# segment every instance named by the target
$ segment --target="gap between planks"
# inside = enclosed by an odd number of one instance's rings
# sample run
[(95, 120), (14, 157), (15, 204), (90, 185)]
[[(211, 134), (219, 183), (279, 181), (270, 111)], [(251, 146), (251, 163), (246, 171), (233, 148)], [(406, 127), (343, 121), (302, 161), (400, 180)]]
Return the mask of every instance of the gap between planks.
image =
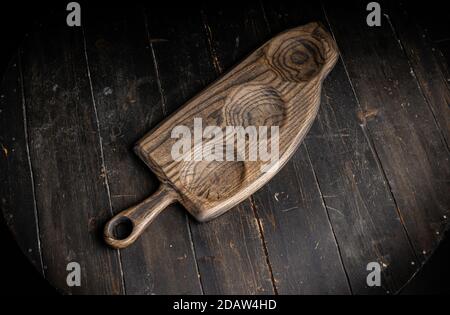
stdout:
[(29, 169), (30, 174), (31, 186), (33, 201), (33, 212), (35, 220), (36, 230), (36, 239), (38, 247), (39, 254), (39, 258), (40, 270), (42, 275), (46, 280), (46, 275), (42, 251), (39, 220), (38, 210), (36, 197), (34, 176), (31, 158), (29, 146), (29, 141), (28, 126), (25, 95), (22, 67), (21, 47), (18, 49), (17, 55), (17, 59), (19, 74), (21, 94), (22, 111), (23, 119), (23, 123), (25, 142), (26, 146), (27, 162)]
[[(303, 141), (303, 144), (307, 153), (308, 163), (314, 176), (314, 180), (317, 186), (322, 204), (326, 213), (328, 223), (330, 227), (334, 242), (338, 253), (339, 259), (340, 264), (344, 272), (348, 288), (351, 295), (353, 295), (353, 292), (348, 274), (345, 266), (343, 261), (342, 254), (331, 220), (329, 214), (328, 208), (326, 205), (325, 199), (322, 192), (315, 170), (312, 164), (309, 152), (307, 148), (307, 145), (305, 141)], [(268, 32), (272, 35), (272, 30), (268, 19), (266, 15), (266, 11), (263, 2), (260, 0), (259, 3), (261, 8), (263, 19), (266, 25)], [(269, 265), (269, 261), (268, 252), (266, 251), (267, 259)], [(264, 238), (262, 232), (261, 227), (260, 228), (263, 240)], [(256, 210), (255, 208), (255, 215), (257, 215)], [(260, 224), (259, 219), (258, 220), (258, 224)], [(252, 203), (252, 207), (254, 206)]]
[[(383, 14), (387, 20), (393, 35), (394, 39), (398, 42), (400, 49), (407, 60), (411, 75), (416, 83), (422, 97), (424, 101), (427, 105), (430, 111), (433, 118), (434, 123), (441, 137), (441, 140), (446, 148), (448, 153), (450, 153), (449, 145), (445, 137), (444, 132), (440, 126), (437, 118), (437, 114), (433, 108), (429, 100), (426, 96), (423, 87), (417, 77), (416, 72), (407, 53), (403, 43), (397, 31), (392, 23), (389, 15), (385, 13)], [(440, 78), (443, 79), (443, 74)]]
[[(162, 111), (165, 118), (168, 115), (166, 107), (166, 102), (165, 93), (161, 83), (159, 68), (158, 63), (155, 52), (155, 49), (153, 45), (153, 41), (151, 40), (150, 31), (148, 25), (148, 16), (147, 12), (145, 8), (141, 8), (143, 13), (145, 32), (147, 36), (147, 40), (150, 47), (151, 52), (152, 56), (152, 61), (154, 66), (158, 88), (160, 94)], [(204, 295), (204, 288), (200, 271), (197, 260), (197, 255), (194, 242), (192, 235), (192, 231), (190, 219), (186, 212), (185, 217), (185, 221), (187, 226), (189, 242), (190, 243), (191, 251), (193, 255), (196, 272), (198, 276), (199, 285), (200, 285), (201, 294)]]
[[(278, 291), (275, 280), (265, 240), (264, 234), (259, 217), (257, 213), (257, 209), (252, 195), (248, 199), (251, 209), (252, 207), (254, 219), (256, 220), (258, 231), (258, 233), (263, 250), (265, 257), (266, 264), (270, 275), (272, 287), (275, 295), (278, 295)], [(211, 61), (213, 66), (218, 76), (223, 73), (223, 69), (220, 63), (219, 59), (212, 42), (213, 42), (212, 32), (210, 27), (208, 23), (207, 16), (201, 8), (200, 13), (202, 21), (204, 28), (204, 34), (207, 40), (209, 53), (211, 57)], [(262, 8), (262, 2), (261, 5)]]
[(308, 148), (306, 143), (304, 143), (305, 149), (307, 153), (308, 163), (309, 164), (314, 176), (314, 180), (317, 186), (320, 196), (321, 201), (327, 216), (327, 220), (331, 230), (336, 247), (338, 252), (340, 263), (343, 269), (346, 279), (351, 296), (352, 295), (354, 294), (353, 291), (348, 273), (348, 272), (343, 261), (341, 249), (335, 233), (335, 232), (329, 213), (329, 208), (332, 208), (326, 205), (325, 197), (323, 195), (317, 175), (312, 163)]
[(271, 278), (272, 285), (274, 292), (275, 295), (279, 295), (278, 290), (276, 286), (275, 278), (274, 278), (272, 265), (271, 265), (264, 235), (264, 233), (261, 222), (259, 216), (257, 212), (257, 208), (255, 203), (253, 195), (249, 197), (250, 205), (253, 211), (258, 227), (259, 234), (264, 253), (266, 259), (266, 263), (268, 267)]
[[(84, 26), (81, 27), (83, 46), (83, 52), (85, 59), (86, 71), (88, 79), (93, 108), (95, 115), (96, 125), (98, 136), (98, 142), (100, 150), (101, 164), (102, 171), (104, 174), (103, 178), (108, 196), (109, 210), (112, 217), (114, 214), (112, 204), (111, 194), (110, 189), (107, 170), (104, 156), (103, 141), (101, 134), (100, 123), (98, 115), (96, 103), (93, 88), (89, 63), (88, 53), (87, 52), (85, 32)], [(122, 289), (124, 294), (126, 294), (126, 287), (124, 274), (121, 253), (117, 248), (115, 251), (118, 260), (121, 277), (121, 283)]]
[[(363, 133), (368, 142), (371, 152), (373, 152), (374, 157), (379, 168), (382, 173), (384, 182), (385, 182), (389, 190), (389, 193), (393, 201), (396, 208), (396, 211), (408, 242), (411, 249), (416, 260), (419, 261), (416, 250), (414, 246), (410, 237), (409, 233), (399, 209), (397, 201), (392, 190), (391, 185), (388, 180), (387, 175), (383, 167), (379, 156), (373, 144), (373, 140), (364, 124), (360, 124)], [(361, 105), (352, 81), (351, 79), (341, 51), (340, 52), (340, 59), (342, 63), (350, 85), (352, 90), (353, 95), (359, 108), (362, 112), (363, 109)], [(334, 39), (338, 46), (339, 46), (334, 33), (333, 28), (329, 20), (323, 1), (321, 1), (321, 6), (330, 31)], [(396, 293), (399, 292), (400, 288)]]

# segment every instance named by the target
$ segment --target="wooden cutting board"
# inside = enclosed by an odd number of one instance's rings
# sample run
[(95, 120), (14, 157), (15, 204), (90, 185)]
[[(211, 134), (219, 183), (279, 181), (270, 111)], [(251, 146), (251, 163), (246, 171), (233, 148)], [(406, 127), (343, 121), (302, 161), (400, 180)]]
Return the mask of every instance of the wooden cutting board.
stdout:
[[(107, 223), (104, 230), (104, 238), (109, 245), (115, 248), (123, 248), (131, 245), (160, 212), (172, 203), (178, 201), (198, 220), (202, 222), (215, 218), (245, 199), (269, 181), (290, 158), (306, 135), (316, 116), (320, 104), (321, 86), (324, 79), (336, 63), (338, 56), (337, 46), (328, 32), (318, 23), (310, 23), (304, 26), (288, 30), (278, 35), (259, 48), (239, 64), (188, 102), (179, 110), (149, 133), (136, 144), (135, 151), (161, 181), (158, 191), (141, 203), (118, 214)], [(172, 150), (179, 139), (173, 136), (174, 129), (178, 126), (183, 126), (195, 133), (194, 121), (201, 121), (204, 128), (211, 125), (223, 131), (222, 144), (231, 143), (235, 152), (239, 152), (236, 141), (229, 141), (225, 131), (227, 127), (254, 127), (259, 131), (261, 126), (270, 129), (276, 126), (278, 134), (267, 132), (267, 146), (270, 152), (271, 145), (276, 145), (278, 149), (277, 163), (270, 163), (260, 158), (250, 160), (236, 156), (235, 159), (211, 160), (195, 158), (198, 143), (204, 147), (212, 144), (210, 140), (202, 137), (197, 141), (193, 140), (186, 156), (180, 160), (173, 157)], [(246, 143), (244, 152), (248, 152), (250, 144)], [(119, 231), (128, 228), (124, 235)]]

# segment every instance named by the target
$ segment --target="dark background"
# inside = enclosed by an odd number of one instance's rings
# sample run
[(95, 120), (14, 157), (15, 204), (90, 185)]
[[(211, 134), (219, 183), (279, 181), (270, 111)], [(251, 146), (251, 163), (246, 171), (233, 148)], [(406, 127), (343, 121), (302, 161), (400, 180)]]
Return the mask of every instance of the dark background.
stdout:
[[(0, 259), (1, 281), (2, 291), (11, 294), (46, 295), (53, 295), (58, 294), (38, 273), (21, 252), (4, 222), (4, 216), (0, 215), (0, 237), (2, 241), (3, 249), (2, 258)], [(63, 10), (69, 1), (47, 2), (32, 3), (23, 1), (14, 1), (14, 3), (2, 3), (0, 11), (0, 31), (1, 47), (0, 70), (1, 75), (7, 66), (13, 53), (20, 44), (25, 33), (29, 28), (33, 19), (44, 19), (50, 10), (55, 8)], [(438, 249), (418, 274), (403, 290), (402, 294), (450, 294), (450, 240), (448, 234)], [(419, 20), (423, 27), (426, 28), (431, 38), (435, 40), (436, 45), (441, 51), (448, 64), (450, 60), (450, 31), (448, 15), (444, 7), (444, 2), (428, 1), (419, 3), (414, 6)], [(111, 5), (111, 2), (95, 1), (101, 6)], [(83, 8), (83, 1), (78, 1), (81, 5)]]

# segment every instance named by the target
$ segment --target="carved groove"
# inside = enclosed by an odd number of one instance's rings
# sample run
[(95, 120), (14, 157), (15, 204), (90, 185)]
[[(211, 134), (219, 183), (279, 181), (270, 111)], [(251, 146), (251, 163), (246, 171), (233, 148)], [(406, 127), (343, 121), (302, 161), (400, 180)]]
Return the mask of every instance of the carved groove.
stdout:
[(241, 185), (245, 177), (245, 167), (243, 162), (239, 161), (188, 161), (183, 163), (180, 173), (180, 179), (182, 184), (186, 190), (198, 197), (205, 200), (215, 201), (224, 199), (232, 195)]
[(248, 84), (237, 88), (230, 93), (225, 102), (225, 105), (223, 110), (227, 125), (232, 126), (241, 126), (245, 127), (250, 126), (269, 126), (281, 126), (285, 118), (285, 104), (278, 92), (275, 88), (263, 86), (264, 85), (252, 85)]

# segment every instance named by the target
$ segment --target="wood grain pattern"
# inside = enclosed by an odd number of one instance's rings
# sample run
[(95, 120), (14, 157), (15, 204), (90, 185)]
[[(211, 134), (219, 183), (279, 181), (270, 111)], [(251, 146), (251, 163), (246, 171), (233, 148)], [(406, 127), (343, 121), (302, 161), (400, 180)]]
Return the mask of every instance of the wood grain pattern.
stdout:
[[(325, 7), (333, 32), (340, 44), (341, 53), (358, 100), (361, 106), (361, 123), (367, 126), (368, 133), (382, 165), (403, 222), (413, 245), (418, 261), (423, 262), (430, 254), (439, 242), (442, 234), (448, 224), (449, 185), (450, 167), (448, 149), (431, 111), (416, 81), (404, 52), (398, 42), (389, 23), (385, 16), (381, 27), (375, 33), (367, 26), (359, 28), (349, 27), (352, 23), (357, 24), (360, 20), (355, 12), (362, 9), (362, 4), (355, 2), (344, 6), (337, 6), (329, 3)], [(348, 24), (343, 23), (343, 16), (352, 17)], [(366, 66), (365, 72), (361, 72), (360, 68), (363, 62)]]
[(450, 90), (448, 86), (447, 75), (442, 69), (449, 68), (440, 66), (438, 57), (439, 53), (435, 47), (437, 45), (431, 42), (431, 38), (417, 22), (413, 14), (408, 14), (405, 10), (407, 4), (402, 5), (389, 3), (388, 7), (390, 19), (388, 21), (394, 29), (393, 32), (400, 42), (404, 51), (408, 58), (412, 73), (417, 79), (420, 89), (424, 96), (441, 131), (446, 143), (449, 148), (450, 138)]
[[(64, 293), (119, 294), (123, 293), (123, 285), (120, 261), (117, 252), (104, 248), (104, 244), (99, 228), (111, 214), (109, 201), (102, 170), (102, 163), (94, 104), (91, 95), (81, 30), (60, 29), (55, 23), (62, 17), (58, 15), (53, 19), (43, 22), (25, 41), (21, 55), (24, 87), (24, 97), (29, 135), (30, 154), (35, 183), (36, 200), (41, 240), (45, 245), (42, 249), (43, 266), (46, 277), (52, 284)], [(81, 287), (67, 285), (67, 264), (74, 261), (79, 263), (82, 270)]]
[[(159, 89), (159, 76), (154, 66), (160, 63), (152, 55), (151, 43), (146, 25), (146, 15), (142, 8), (131, 6), (125, 9), (120, 6), (110, 6), (106, 15), (103, 9), (92, 5), (85, 5), (84, 24), (86, 47), (94, 98), (97, 109), (105, 161), (105, 174), (108, 181), (113, 211), (117, 213), (147, 197), (149, 192), (157, 190), (159, 184), (158, 180), (132, 152), (133, 144), (158, 123), (171, 111)], [(121, 260), (123, 269), (126, 294), (202, 294), (188, 223), (188, 219), (181, 206), (174, 204), (159, 216), (153, 228), (147, 230), (136, 245), (121, 251)]]
[[(304, 142), (277, 175), (249, 198), (249, 202), (243, 202), (241, 206), (247, 215), (254, 212), (264, 244), (266, 255), (275, 289), (278, 294), (324, 294), (334, 292), (345, 294), (350, 293), (344, 269), (333, 233), (315, 176)], [(301, 13), (296, 15), (291, 24), (280, 24), (276, 28), (268, 12), (272, 12), (276, 16), (275, 21), (280, 21), (275, 7), (271, 6), (266, 9), (259, 5), (242, 5), (238, 13), (233, 7), (216, 9), (211, 3), (205, 10), (210, 38), (211, 53), (221, 68), (230, 67), (247, 54), (266, 41), (273, 34), (312, 20), (317, 20), (317, 16), (305, 14), (305, 10), (300, 10)], [(202, 226), (206, 228), (215, 224), (218, 219)]]
[[(229, 213), (207, 224), (200, 224), (190, 217), (188, 226), (190, 230), (203, 292), (207, 294), (262, 294), (273, 293), (272, 283), (256, 221), (252, 210), (248, 208), (249, 202), (244, 202), (232, 209)], [(149, 34), (153, 44), (155, 58), (157, 62), (161, 89), (165, 107), (168, 113), (172, 113), (214, 80), (221, 74), (220, 69), (216, 68), (217, 61), (208, 51), (208, 39), (205, 26), (199, 8), (191, 7), (188, 11), (174, 12), (169, 8), (159, 9), (151, 6), (147, 9)], [(179, 211), (185, 213), (185, 209)], [(147, 230), (152, 231), (152, 227)]]
[[(206, 221), (218, 216), (246, 198), (273, 177), (281, 165), (285, 164), (298, 146), (314, 120), (320, 101), (321, 84), (336, 62), (338, 54), (334, 42), (328, 33), (318, 23), (312, 23), (287, 31), (277, 36), (257, 50), (227, 74), (191, 100), (187, 104), (140, 141), (135, 148), (136, 152), (157, 175), (163, 183), (167, 183), (178, 192), (178, 199), (197, 220)], [(243, 161), (229, 162), (179, 162), (172, 159), (171, 152), (175, 140), (171, 138), (172, 129), (176, 126), (183, 125), (193, 129), (193, 118), (202, 118), (205, 124), (222, 127), (233, 125), (234, 119), (226, 121), (230, 114), (223, 111), (231, 107), (231, 117), (235, 111), (239, 112), (238, 118), (241, 126), (245, 123), (255, 125), (281, 119), (279, 149), (280, 155), (279, 162), (270, 167), (270, 171), (262, 172), (260, 160), (255, 163)], [(257, 103), (271, 103), (262, 109), (249, 106), (246, 97), (254, 98)], [(130, 237), (118, 241), (126, 246), (136, 239)], [(205, 188), (214, 189), (211, 194), (203, 191)], [(227, 176), (223, 176), (223, 168), (228, 169)], [(106, 232), (111, 229), (107, 224)], [(246, 111), (245, 118), (241, 115)], [(136, 226), (140, 223), (132, 222)]]
[[(340, 254), (348, 279), (351, 292), (355, 294), (381, 294), (397, 291), (416, 269), (410, 262), (414, 257), (406, 235), (397, 215), (396, 207), (377, 161), (377, 157), (370, 142), (365, 135), (365, 131), (358, 118), (359, 107), (341, 59), (325, 82), (322, 92), (322, 103), (317, 118), (304, 142), (321, 191), (322, 201), (327, 212), (334, 235), (339, 246)], [(277, 4), (267, 1), (264, 5), (267, 19), (274, 31), (295, 25), (300, 17), (327, 22), (320, 4), (306, 5), (299, 3), (281, 3)], [(367, 287), (365, 267), (370, 261), (378, 261), (382, 266), (386, 266), (382, 271), (382, 287)], [(276, 233), (282, 233), (285, 229), (280, 227)], [(273, 252), (278, 252), (278, 246), (273, 248)], [(278, 239), (277, 234), (273, 233), (273, 238)]]
[[(25, 255), (61, 293), (180, 294), (299, 294), (328, 293), (381, 294), (398, 292), (421, 267), (442, 239), (448, 221), (446, 212), (438, 209), (448, 209), (445, 151), (447, 146), (446, 111), (448, 68), (438, 48), (448, 55), (448, 31), (441, 27), (424, 29), (420, 23), (428, 17), (419, 6), (413, 15), (409, 1), (398, 9), (396, 4), (380, 1), (383, 14), (382, 28), (366, 28), (364, 3), (336, 4), (311, 2), (264, 1), (239, 3), (239, 11), (235, 5), (211, 3), (185, 8), (148, 3), (145, 10), (130, 3), (101, 7), (92, 1), (83, 5), (83, 29), (70, 29), (64, 24), (66, 10), (63, 5), (53, 9), (60, 15), (52, 16), (26, 38), (21, 55), (22, 63), (11, 63), (0, 87), (0, 204), (5, 220)], [(105, 222), (117, 213), (141, 201), (158, 188), (160, 181), (132, 151), (133, 144), (212, 82), (277, 33), (310, 21), (321, 21), (335, 35), (343, 55), (324, 83), (317, 117), (303, 142), (279, 173), (250, 197), (208, 224), (197, 223), (177, 202), (161, 213), (135, 244), (119, 252), (107, 248), (101, 234)], [(233, 89), (221, 114), (225, 121), (262, 124), (286, 124), (288, 116), (278, 91), (256, 84)], [(211, 164), (182, 163), (183, 183), (200, 199), (220, 201), (234, 186), (202, 190), (201, 184), (222, 180), (222, 176), (195, 177), (191, 170), (197, 169), (208, 174)], [(66, 282), (66, 263), (77, 260), (82, 268), (82, 287), (68, 288)], [(372, 260), (382, 265), (382, 287), (367, 287), (365, 266)], [(260, 103), (256, 109), (244, 96), (249, 94)], [(4, 262), (15, 263), (7, 245)], [(229, 177), (241, 178), (242, 163)], [(15, 264), (27, 284), (31, 281)], [(229, 168), (212, 163), (225, 173)], [(14, 278), (14, 268), (7, 271)], [(15, 286), (22, 286), (18, 277)]]
[(44, 274), (39, 237), (39, 228), (36, 215), (36, 209), (32, 172), (29, 158), (26, 120), (24, 116), (23, 91), (19, 56), (15, 55), (3, 79), (2, 89), (0, 91), (0, 163), (1, 167), (0, 176), (0, 196), (1, 194), (0, 205), (7, 225), (16, 239), (22, 252), (26, 254), (33, 265), (42, 275)]

